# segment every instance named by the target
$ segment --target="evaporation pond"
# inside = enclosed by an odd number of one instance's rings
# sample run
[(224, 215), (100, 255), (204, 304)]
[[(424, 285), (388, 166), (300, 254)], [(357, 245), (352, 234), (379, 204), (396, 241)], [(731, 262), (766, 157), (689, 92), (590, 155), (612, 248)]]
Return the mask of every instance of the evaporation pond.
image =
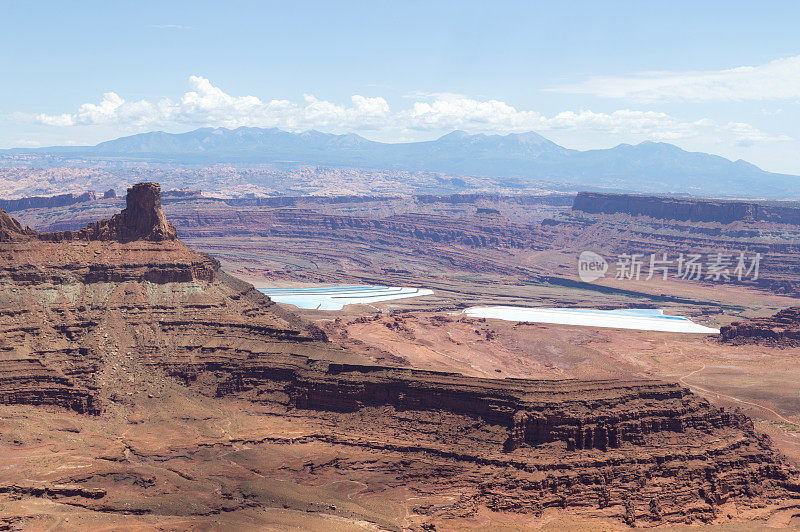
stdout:
[(264, 288), (258, 290), (269, 297), (275, 302), (291, 304), (303, 309), (330, 310), (342, 310), (345, 305), (352, 304), (364, 304), (425, 296), (434, 294), (433, 290), (409, 287), (394, 287), (363, 285), (361, 286), (337, 286), (290, 288)]
[(626, 309), (616, 310), (537, 308), (502, 306), (481, 306), (464, 309), (464, 313), (471, 317), (500, 319), (510, 321), (555, 324), (601, 327), (667, 332), (717, 334), (719, 330), (694, 323), (686, 317), (666, 315), (659, 309)]

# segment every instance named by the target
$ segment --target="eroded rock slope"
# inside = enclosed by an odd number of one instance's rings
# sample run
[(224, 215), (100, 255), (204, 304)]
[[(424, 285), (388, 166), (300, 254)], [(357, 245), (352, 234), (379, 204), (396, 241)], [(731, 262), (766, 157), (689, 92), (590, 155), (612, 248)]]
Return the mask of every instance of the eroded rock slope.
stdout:
[(735, 322), (729, 325), (721, 327), (720, 331), (721, 341), (736, 344), (761, 343), (788, 347), (800, 345), (800, 307), (791, 307), (782, 310), (770, 317), (752, 319), (747, 321)]

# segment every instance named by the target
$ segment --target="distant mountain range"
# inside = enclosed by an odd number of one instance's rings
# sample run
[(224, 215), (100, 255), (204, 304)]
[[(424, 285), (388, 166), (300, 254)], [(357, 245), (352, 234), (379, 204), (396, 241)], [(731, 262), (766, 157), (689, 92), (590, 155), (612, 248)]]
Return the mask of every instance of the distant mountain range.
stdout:
[(687, 151), (667, 143), (644, 142), (636, 145), (621, 144), (613, 148), (583, 151), (564, 148), (534, 132), (504, 135), (472, 135), (457, 130), (434, 141), (406, 143), (383, 143), (371, 141), (354, 134), (337, 135), (312, 131), (292, 133), (276, 129), (241, 127), (233, 130), (222, 128), (202, 128), (180, 134), (153, 132), (124, 137), (89, 147), (57, 147), (28, 150), (5, 150), (5, 154), (19, 152), (72, 156), (131, 159), (183, 164), (281, 162), (307, 165), (336, 166), (442, 172), (451, 174), (499, 178), (509, 184), (539, 182), (561, 183), (580, 188), (607, 188), (639, 192), (800, 199), (800, 177), (767, 172), (743, 160), (733, 161), (711, 154)]

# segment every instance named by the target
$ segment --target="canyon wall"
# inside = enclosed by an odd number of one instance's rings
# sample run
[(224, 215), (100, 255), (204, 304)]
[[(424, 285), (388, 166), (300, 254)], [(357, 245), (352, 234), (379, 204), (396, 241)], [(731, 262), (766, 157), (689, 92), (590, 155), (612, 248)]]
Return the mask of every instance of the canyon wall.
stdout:
[(376, 219), (364, 216), (348, 216), (318, 213), (310, 210), (292, 209), (273, 209), (260, 211), (177, 214), (172, 218), (180, 228), (182, 235), (187, 237), (208, 236), (221, 236), (227, 234), (255, 234), (266, 237), (299, 238), (331, 238), (356, 242), (374, 242), (378, 244), (407, 242), (412, 247), (412, 241), (462, 245), (479, 248), (495, 247), (506, 248), (538, 248), (542, 245), (537, 242), (538, 230), (534, 228), (489, 218), (473, 219), (457, 219), (431, 214), (405, 214), (382, 219)]
[(320, 196), (288, 196), (226, 199), (222, 200), (225, 204), (232, 206), (255, 206), (288, 207), (302, 206), (311, 207), (318, 205), (338, 205), (352, 203), (384, 203), (388, 201), (405, 199), (425, 204), (437, 203), (457, 205), (462, 204), (469, 204), (506, 202), (521, 205), (543, 205), (567, 207), (572, 206), (574, 199), (574, 195), (568, 194), (525, 195), (474, 194), (465, 194), (437, 195), (428, 194), (409, 196), (384, 196), (352, 195)]
[(572, 209), (592, 214), (609, 214), (620, 213), (636, 216), (646, 216), (654, 218), (687, 221), (730, 223), (737, 221), (765, 221), (777, 223), (800, 224), (800, 209), (797, 208), (751, 202), (681, 198), (675, 197), (581, 192), (575, 198)]
[[(688, 253), (715, 254), (762, 256), (758, 279), (741, 281), (780, 294), (800, 294), (800, 225), (786, 225), (796, 209), (770, 204), (711, 202), (654, 197), (645, 205), (623, 207), (632, 212), (649, 212), (634, 219), (624, 214), (590, 214), (558, 205), (567, 195), (517, 197), (461, 194), (448, 196), (384, 197), (374, 196), (292, 197), (227, 200), (172, 197), (164, 209), (180, 235), (194, 245), (224, 255), (234, 252), (232, 245), (253, 257), (292, 258), (292, 271), (285, 274), (296, 279), (328, 280), (320, 265), (331, 264), (337, 275), (380, 276), (403, 269), (396, 266), (412, 260), (429, 263), (431, 272), (495, 273), (525, 280), (540, 280), (568, 276), (574, 269), (572, 264), (552, 265), (544, 254), (539, 259), (530, 254), (556, 248), (572, 252), (592, 249), (608, 258), (625, 253), (667, 254), (672, 258)], [(23, 224), (64, 235), (93, 224), (98, 212), (112, 213), (117, 203), (106, 201), (68, 208), (21, 212)], [(591, 198), (633, 198), (640, 201), (640, 196), (583, 194), (576, 200), (578, 206)], [(765, 219), (738, 219), (730, 223), (682, 221), (668, 217), (728, 220), (758, 216)], [(305, 264), (314, 264), (306, 271), (294, 273)], [(734, 275), (725, 282), (741, 282)], [(420, 282), (418, 278), (392, 282)], [(599, 202), (588, 210), (598, 210)], [(277, 270), (263, 272), (269, 276)]]
[(0, 199), (0, 209), (9, 212), (35, 208), (45, 208), (62, 207), (95, 200), (98, 199), (93, 191), (89, 191), (81, 194), (74, 194), (74, 193), (43, 197), (39, 196), (35, 196), (12, 200), (6, 199)]
[(762, 343), (790, 347), (800, 345), (800, 307), (792, 307), (782, 310), (770, 317), (758, 318), (734, 323), (720, 328), (720, 337), (723, 342), (735, 344)]

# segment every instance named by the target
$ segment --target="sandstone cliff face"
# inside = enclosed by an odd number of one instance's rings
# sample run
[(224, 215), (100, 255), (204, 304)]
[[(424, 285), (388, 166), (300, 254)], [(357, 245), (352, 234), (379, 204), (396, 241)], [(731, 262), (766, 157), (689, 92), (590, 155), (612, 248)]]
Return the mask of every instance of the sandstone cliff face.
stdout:
[(49, 208), (66, 206), (95, 200), (97, 195), (92, 191), (79, 194), (65, 194), (43, 197), (29, 197), (11, 200), (0, 199), (0, 209), (10, 212), (35, 208)]
[(12, 218), (4, 211), (0, 209), (0, 242), (8, 242), (14, 240), (23, 240), (33, 234), (32, 230), (22, 227), (18, 221)]
[(102, 409), (98, 394), (97, 376), (102, 367), (104, 355), (96, 339), (97, 329), (115, 313), (109, 301), (130, 290), (130, 285), (161, 285), (165, 291), (183, 291), (185, 285), (213, 281), (218, 265), (212, 259), (194, 253), (175, 240), (174, 229), (168, 226), (160, 206), (157, 184), (144, 184), (132, 188), (127, 207), (121, 214), (77, 232), (39, 233), (24, 228), (0, 210), (0, 290), (2, 338), (0, 344), (2, 375), (0, 379), (0, 403), (49, 404), (62, 406), (84, 413), (98, 414)]
[(237, 212), (233, 211), (214, 215), (201, 214), (177, 216), (176, 221), (185, 237), (251, 233), (267, 237), (271, 236), (288, 238), (330, 239), (347, 240), (353, 242), (373, 242), (377, 245), (388, 242), (405, 244), (412, 248), (424, 243), (466, 246), (472, 248), (502, 248), (541, 249), (544, 243), (536, 240), (540, 233), (534, 228), (488, 217), (472, 219), (456, 219), (435, 215), (407, 214), (384, 219), (373, 219), (365, 217), (322, 214), (308, 210), (294, 209), (277, 209), (269, 211)]
[[(797, 486), (796, 471), (772, 455), (769, 439), (754, 432), (752, 424), (743, 414), (715, 408), (677, 385), (650, 381), (539, 381), (520, 379), (479, 379), (432, 372), (309, 361), (305, 363), (290, 357), (255, 358), (246, 361), (216, 386), (216, 396), (235, 395), (264, 405), (269, 411), (297, 419), (318, 419), (334, 429), (319, 436), (319, 441), (425, 459), (426, 468), (404, 471), (407, 478), (423, 477), (429, 489), (444, 490), (451, 485), (470, 485), (475, 488), (469, 503), (462, 499), (443, 508), (429, 508), (430, 516), (469, 513), (474, 504), (485, 505), (494, 510), (538, 514), (548, 508), (568, 508), (585, 515), (611, 515), (631, 524), (714, 520), (722, 506), (734, 501), (754, 501), (767, 494), (791, 498)], [(374, 468), (373, 462), (359, 467)]]
[[(577, 250), (595, 250), (607, 258), (627, 254), (666, 254), (673, 260), (681, 254), (693, 253), (708, 256), (720, 253), (736, 257), (742, 254), (752, 258), (758, 252), (762, 257), (757, 281), (733, 276), (723, 282), (754, 285), (772, 292), (797, 297), (800, 293), (800, 247), (798, 243), (798, 227), (789, 224), (800, 224), (800, 217), (796, 222), (788, 215), (765, 215), (778, 212), (777, 207), (756, 205), (755, 219), (733, 212), (730, 203), (720, 204), (726, 208), (718, 211), (697, 211), (697, 218), (714, 219), (708, 222), (692, 222), (692, 214), (701, 204), (692, 201), (685, 212), (670, 208), (684, 201), (670, 198), (643, 198), (653, 202), (650, 210), (642, 203), (613, 205), (606, 209), (603, 205), (608, 196), (613, 200), (628, 198), (640, 202), (640, 196), (580, 193), (575, 203), (581, 207), (545, 223), (553, 241)], [(599, 202), (588, 205), (583, 202), (597, 196)]]
[(175, 228), (168, 224), (161, 206), (161, 196), (160, 185), (156, 183), (140, 183), (128, 189), (126, 199), (126, 208), (121, 212), (110, 219), (91, 224), (77, 233), (76, 237), (91, 240), (111, 240), (121, 242), (128, 242), (138, 240), (157, 241), (175, 240), (177, 237)]
[(648, 216), (654, 218), (678, 220), (729, 223), (737, 221), (767, 221), (777, 223), (800, 224), (800, 209), (760, 204), (749, 202), (701, 200), (658, 196), (650, 196), (627, 194), (616, 194), (581, 192), (576, 196), (573, 206), (574, 210), (596, 214), (601, 213), (605, 214), (622, 213), (634, 216)]
[(736, 344), (763, 343), (790, 347), (800, 345), (800, 307), (791, 307), (780, 311), (770, 318), (757, 318), (742, 322), (736, 322), (720, 328), (720, 337), (723, 342)]
[(643, 381), (544, 381), (517, 379), (494, 380), (463, 377), (459, 375), (391, 368), (337, 364), (313, 367), (296, 364), (292, 367), (257, 364), (250, 362), (216, 387), (216, 394), (220, 396), (255, 389), (266, 380), (286, 382), (286, 393), (295, 408), (355, 412), (367, 406), (389, 405), (398, 410), (438, 411), (475, 417), (504, 428), (508, 432), (502, 449), (512, 451), (528, 445), (556, 443), (570, 451), (595, 449), (605, 451), (622, 447), (626, 442), (642, 446), (649, 435), (662, 432), (683, 433), (724, 427), (749, 428), (749, 423), (744, 416), (714, 409), (706, 402), (695, 398), (685, 389), (673, 384)]
[[(168, 408), (179, 409), (200, 400), (217, 402), (228, 411), (254, 404), (259, 415), (305, 429), (301, 437), (264, 437), (300, 452), (307, 445), (352, 457), (320, 464), (307, 473), (313, 476), (334, 468), (342, 479), (390, 471), (395, 483), (424, 482), (427, 492), (448, 501), (420, 509), (421, 515), (474, 515), (478, 503), (494, 510), (538, 514), (548, 507), (569, 508), (581, 513), (649, 523), (714, 519), (726, 503), (746, 504), (797, 497), (797, 471), (783, 461), (743, 414), (716, 408), (676, 384), (653, 381), (541, 381), (522, 379), (485, 379), (387, 366), (328, 342), (321, 330), (282, 310), (249, 285), (223, 274), (215, 260), (192, 251), (176, 239), (161, 210), (158, 186), (147, 183), (130, 188), (124, 212), (75, 232), (37, 234), (7, 220), (4, 224), (12, 238), (0, 242), (0, 404), (43, 405), (103, 417), (111, 427), (137, 388), (170, 382), (184, 390)], [(177, 466), (190, 455), (210, 456), (232, 441), (226, 438), (203, 448), (174, 449), (152, 458), (122, 450), (113, 473), (70, 475), (61, 484), (101, 483), (109, 492), (72, 490), (82, 506), (109, 512), (129, 512), (133, 505), (115, 488), (133, 478), (138, 488), (156, 485), (159, 494), (139, 503), (137, 512), (172, 512), (160, 502), (197, 480), (189, 474), (149, 480), (141, 470), (169, 460)], [(253, 504), (247, 486), (231, 489), (243, 473), (237, 470), (229, 475), (200, 512), (216, 513)], [(15, 494), (31, 495), (8, 472), (0, 471), (0, 477)], [(455, 486), (462, 486), (464, 497), (453, 498), (445, 495)], [(126, 442), (137, 430), (126, 425), (120, 436)], [(315, 217), (310, 223), (323, 226), (339, 220)], [(457, 232), (429, 238), (464, 238)], [(60, 497), (62, 492), (42, 490), (43, 496)], [(230, 460), (221, 454), (215, 467)]]

